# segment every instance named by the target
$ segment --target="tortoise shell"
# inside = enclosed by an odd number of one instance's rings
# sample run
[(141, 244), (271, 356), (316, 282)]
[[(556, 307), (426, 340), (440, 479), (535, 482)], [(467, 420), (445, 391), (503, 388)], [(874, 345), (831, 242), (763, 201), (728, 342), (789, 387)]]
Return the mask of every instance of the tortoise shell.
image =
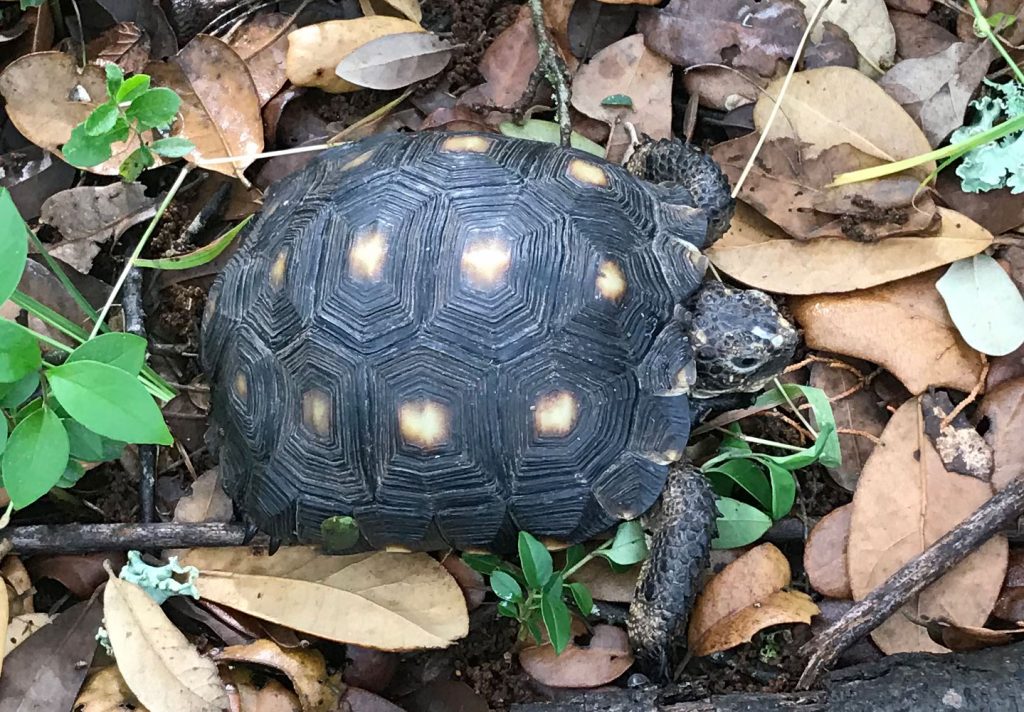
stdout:
[(202, 333), (202, 357), (213, 387), (213, 416), (220, 447), (222, 479), (235, 501), (262, 530), (285, 541), (317, 541), (325, 517), (352, 515), (370, 545), (413, 548), (507, 548), (521, 529), (556, 541), (576, 542), (647, 510), (660, 494), (671, 463), (680, 457), (690, 432), (687, 392), (695, 370), (677, 306), (697, 289), (703, 274), (707, 221), (685, 188), (649, 184), (590, 154), (537, 142), (488, 134), (429, 132), (380, 136), (331, 149), (271, 189), (260, 217), (220, 275), (209, 296)]

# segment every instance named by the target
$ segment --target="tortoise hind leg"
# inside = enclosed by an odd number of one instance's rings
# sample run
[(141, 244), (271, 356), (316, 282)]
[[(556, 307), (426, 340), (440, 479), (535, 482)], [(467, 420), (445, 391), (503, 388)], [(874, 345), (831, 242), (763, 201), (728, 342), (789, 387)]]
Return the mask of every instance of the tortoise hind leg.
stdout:
[(680, 463), (672, 467), (661, 498), (649, 514), (649, 527), (652, 535), (649, 555), (642, 565), (628, 619), (629, 635), (640, 670), (654, 681), (668, 681), (672, 672), (672, 642), (678, 633), (684, 635), (688, 617), (702, 583), (702, 575), (709, 562), (711, 540), (715, 536), (717, 512), (714, 496), (707, 480), (699, 469), (688, 463)]

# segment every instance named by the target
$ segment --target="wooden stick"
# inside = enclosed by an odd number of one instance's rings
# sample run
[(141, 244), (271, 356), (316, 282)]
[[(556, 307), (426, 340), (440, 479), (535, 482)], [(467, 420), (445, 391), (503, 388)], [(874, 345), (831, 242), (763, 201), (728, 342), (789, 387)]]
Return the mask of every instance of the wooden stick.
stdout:
[(802, 652), (808, 656), (808, 662), (797, 686), (798, 691), (810, 689), (822, 673), (832, 666), (841, 654), (855, 642), (875, 629), (908, 601), (961, 562), (1001, 529), (1024, 513), (1024, 478), (1017, 478), (990, 499), (970, 516), (897, 571), (866, 597), (857, 603), (834, 624), (809, 642)]
[[(240, 546), (246, 544), (246, 529), (243, 524), (220, 523), (188, 524), (168, 523), (149, 524), (102, 524), (38, 525), (11, 527), (2, 533), (15, 552), (23, 554), (66, 553), (85, 553), (103, 551), (147, 550), (169, 548)], [(251, 544), (267, 546), (268, 538), (256, 536)]]

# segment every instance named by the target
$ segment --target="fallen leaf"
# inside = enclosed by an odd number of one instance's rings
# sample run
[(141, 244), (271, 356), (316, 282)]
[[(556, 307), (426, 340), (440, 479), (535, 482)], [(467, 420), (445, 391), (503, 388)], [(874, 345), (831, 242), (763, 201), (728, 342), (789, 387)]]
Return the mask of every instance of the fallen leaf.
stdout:
[(730, 111), (752, 104), (760, 94), (759, 90), (767, 85), (767, 80), (756, 75), (751, 76), (739, 75), (729, 68), (717, 65), (695, 66), (683, 74), (682, 82), (687, 92), (698, 96), (700, 105), (724, 111)]
[(328, 92), (337, 93), (358, 91), (361, 87), (344, 80), (335, 73), (335, 69), (346, 56), (371, 40), (390, 34), (425, 31), (416, 23), (405, 19), (378, 15), (345, 20), (335, 20), (309, 25), (293, 31), (288, 36), (288, 50), (285, 64), (288, 78), (294, 85), (316, 87)]
[(803, 56), (803, 69), (810, 69), (831, 66), (857, 67), (860, 61), (856, 46), (850, 39), (849, 34), (841, 27), (825, 20), (821, 25), (820, 38), (810, 43)]
[(106, 30), (87, 44), (86, 53), (91, 61), (102, 66), (108, 63), (116, 64), (127, 74), (142, 72), (150, 57), (151, 42), (149, 35), (132, 22), (120, 22)]
[(126, 555), (121, 552), (99, 552), (94, 554), (74, 555), (64, 554), (36, 556), (29, 559), (27, 567), (34, 580), (46, 578), (59, 582), (75, 597), (81, 599), (89, 598), (98, 587), (108, 578), (103, 566), (104, 562), (109, 562), (112, 568), (118, 569), (126, 563)]
[(947, 471), (973, 477), (987, 483), (990, 482), (994, 464), (992, 448), (968, 421), (965, 414), (961, 412), (947, 425), (946, 421), (955, 408), (947, 393), (943, 391), (930, 391), (921, 396), (922, 409), (924, 420), (924, 431)]
[(702, 639), (715, 625), (742, 610), (768, 598), (772, 594), (789, 585), (791, 578), (791, 570), (788, 562), (780, 550), (769, 542), (753, 548), (728, 565), (710, 580), (698, 597), (691, 614), (688, 630), (689, 647), (695, 651), (702, 648)]
[[(321, 556), (314, 547), (284, 547), (272, 557), (254, 554), (249, 547), (217, 549), (193, 549), (181, 552), (181, 562), (199, 567), (204, 572), (197, 585), (202, 597), (258, 617), (325, 639), (396, 651), (446, 646), (467, 633), (468, 616), (462, 590), (440, 564), (428, 555), (381, 552), (348, 556)], [(332, 616), (323, 616), (325, 610), (335, 611)]]
[[(388, 688), (399, 666), (399, 658), (396, 654), (350, 644), (345, 646), (345, 662), (343, 674), (343, 679), (346, 684), (374, 692), (382, 692)], [(457, 560), (461, 561), (461, 557), (449, 556), (446, 561)]]
[(154, 712), (219, 712), (227, 707), (227, 698), (215, 664), (200, 654), (166, 616), (157, 603), (137, 585), (111, 575), (104, 590), (104, 621), (118, 667), (125, 682), (141, 703)]
[(945, 618), (931, 618), (923, 617), (921, 621), (927, 631), (930, 638), (937, 644), (955, 652), (966, 652), (1007, 645), (1019, 641), (1024, 634), (1024, 628), (1019, 628), (1015, 630), (995, 630), (983, 627), (958, 625)]
[[(887, 162), (908, 158), (932, 150), (928, 140), (920, 128), (901, 106), (873, 81), (858, 71), (844, 67), (825, 67), (796, 73), (783, 99), (780, 114), (768, 133), (768, 139), (791, 137), (811, 145), (810, 158), (829, 147), (847, 143), (864, 153)], [(755, 106), (754, 120), (757, 130), (763, 131), (772, 108), (779, 94), (783, 79), (779, 78), (770, 83)], [(933, 161), (906, 172), (922, 180), (935, 166)]]
[(592, 688), (608, 684), (627, 671), (634, 661), (626, 631), (611, 625), (598, 624), (592, 628), (590, 642), (586, 646), (577, 645), (573, 638), (559, 656), (550, 644), (530, 645), (522, 649), (519, 654), (520, 664), (531, 677), (545, 685), (561, 688)]
[[(348, 687), (342, 699), (343, 704), (347, 705), (351, 712), (406, 712), (406, 710), (371, 692), (354, 687)], [(470, 708), (459, 708), (459, 712), (475, 712)], [(480, 712), (487, 710), (486, 705)], [(447, 681), (434, 681), (438, 682), (449, 682)]]
[[(296, 694), (275, 679), (266, 680), (264, 675), (239, 666), (233, 666), (224, 672), (226, 678), (237, 688), (239, 707), (242, 712), (308, 712), (301, 706)], [(349, 711), (342, 706), (339, 710)]]
[(934, 285), (937, 273), (931, 272), (870, 289), (838, 295), (823, 295), (791, 298), (790, 304), (796, 319), (804, 330), (805, 341), (809, 347), (864, 359), (883, 366), (899, 378), (912, 394), (920, 394), (930, 386), (947, 387), (969, 392), (979, 378), (982, 370), (981, 356), (964, 343), (949, 318)]
[(180, 523), (218, 522), (229, 522), (233, 515), (233, 505), (231, 500), (220, 484), (218, 468), (213, 468), (200, 475), (192, 485), (192, 492), (179, 500), (175, 508), (173, 520)]
[(497, 36), (484, 52), (479, 64), (479, 73), (485, 80), (484, 84), (470, 89), (460, 97), (459, 104), (471, 106), (475, 104), (499, 107), (513, 107), (523, 98), (538, 60), (537, 45), (529, 9), (524, 6), (515, 21)]
[[(820, 362), (812, 364), (809, 384), (824, 391), (830, 400), (837, 428), (864, 433), (870, 436), (880, 436), (888, 419), (888, 413), (882, 406), (873, 391), (864, 387), (837, 400), (832, 400), (858, 385), (858, 379), (849, 371)], [(862, 435), (839, 432), (839, 438), (842, 462), (838, 468), (828, 468), (829, 473), (835, 482), (850, 492), (854, 490), (864, 463), (875, 447), (874, 441)]]
[(1024, 440), (1021, 436), (1024, 431), (1024, 378), (1019, 378), (1003, 383), (985, 395), (977, 415), (979, 421), (987, 420), (987, 428), (984, 437), (992, 448), (994, 455), (994, 465), (991, 483), (995, 489), (1001, 490), (1014, 479), (1024, 475)]
[(7, 633), (10, 621), (10, 606), (8, 598), (8, 586), (0, 579), (0, 633), (3, 633), (5, 638), (4, 645), (3, 654), (0, 658), (0, 673), (2, 673), (3, 663), (3, 658), (6, 657), (9, 636)]
[(799, 623), (810, 624), (812, 617), (820, 611), (807, 594), (799, 591), (776, 591), (763, 600), (738, 611), (713, 625), (701, 638), (698, 645), (692, 651), (695, 656), (703, 656), (729, 649), (751, 640), (756, 633), (769, 627), (777, 625)]
[(4, 639), (3, 658), (8, 655), (29, 637), (43, 627), (52, 622), (53, 617), (44, 613), (25, 613), (11, 618), (7, 626)]
[[(482, 575), (468, 566), (460, 556), (448, 555), (441, 560), (441, 564), (453, 577), (462, 589), (469, 611), (473, 611), (483, 603), (489, 588)], [(365, 684), (356, 686), (367, 687)]]
[(357, 86), (381, 90), (391, 90), (401, 88), (436, 75), (446, 67), (452, 56), (453, 45), (433, 34), (420, 31), (389, 34), (371, 40), (353, 50), (342, 59), (335, 70), (338, 77)]
[(938, 24), (918, 15), (905, 12), (892, 11), (889, 16), (895, 30), (896, 40), (897, 56), (903, 59), (921, 58), (930, 56), (943, 51), (959, 40), (956, 36)]
[(595, 600), (622, 603), (629, 603), (633, 600), (640, 568), (639, 564), (630, 567), (623, 571), (614, 571), (605, 560), (593, 559), (574, 573), (570, 580), (574, 582), (583, 583), (588, 589)]
[(422, 11), (419, 4), (419, 0), (359, 0), (360, 8), (364, 16), (383, 15), (402, 17), (419, 24), (422, 20)]
[(77, 170), (55, 157), (52, 153), (34, 145), (28, 145), (23, 148), (0, 155), (0, 169), (4, 178), (0, 178), (0, 186), (7, 188), (14, 203), (23, 219), (30, 222), (38, 217), (43, 202), (52, 195), (71, 186), (77, 174)]
[(30, 636), (5, 658), (3, 674), (0, 678), (0, 712), (28, 712), (71, 709), (76, 696), (87, 673), (97, 646), (95, 635), (103, 614), (103, 608), (98, 597), (89, 601), (77, 603), (55, 617), (53, 621)]
[[(749, 172), (738, 197), (795, 238), (805, 240), (834, 237), (867, 242), (898, 236), (919, 236), (932, 233), (939, 227), (940, 219), (935, 203), (927, 196), (917, 196), (919, 182), (910, 176), (896, 176), (836, 187), (829, 186), (835, 176), (846, 171), (881, 165), (879, 160), (861, 152), (849, 144), (838, 144), (810, 156), (810, 146), (789, 138), (767, 141), (761, 148), (754, 168)], [(751, 134), (716, 145), (710, 153), (733, 184), (737, 183), (758, 143), (758, 134)]]
[(573, 56), (583, 59), (588, 59), (604, 48), (621, 39), (634, 27), (640, 5), (636, 3), (613, 5), (595, 0), (557, 0), (560, 7), (568, 7), (568, 17), (565, 17), (565, 11), (551, 11), (550, 7), (555, 0), (545, 0), (545, 15), (554, 26), (550, 28), (562, 45), (568, 47)]
[(11, 616), (34, 612), (33, 596), (35, 589), (28, 571), (19, 557), (14, 555), (8, 555), (2, 561), (0, 568), (0, 583), (5, 579), (10, 590), (8, 601)]
[(838, 599), (844, 599), (852, 596), (847, 568), (847, 546), (852, 506), (848, 504), (834, 509), (817, 522), (809, 534), (804, 551), (803, 563), (810, 584), (819, 594)]
[(288, 44), (287, 34), (284, 30), (289, 24), (290, 16), (280, 13), (267, 13), (254, 16), (239, 28), (229, 39), (229, 45), (245, 63), (253, 80), (258, 97), (260, 106), (267, 104), (287, 82), (285, 66)]
[(1007, 572), (1003, 588), (992, 611), (992, 615), (1009, 622), (1017, 622), (1024, 621), (1024, 549), (1017, 549), (1011, 548), (1009, 554)]
[[(584, 114), (609, 124), (612, 130), (607, 147), (608, 160), (620, 163), (630, 145), (630, 137), (624, 126), (624, 122), (631, 122), (637, 130), (655, 139), (670, 138), (672, 118), (672, 67), (665, 59), (646, 48), (642, 34), (634, 34), (606, 47), (580, 68), (573, 80), (572, 106)], [(612, 95), (622, 95), (629, 98), (629, 106), (608, 105), (605, 100)]]
[(959, 213), (940, 207), (941, 225), (938, 234), (919, 236), (900, 236), (869, 243), (837, 238), (795, 241), (777, 226), (741, 203), (737, 207), (728, 232), (707, 250), (707, 255), (716, 267), (744, 284), (770, 292), (802, 295), (847, 292), (883, 284), (923, 272), (981, 252), (992, 243), (992, 235), (975, 223)]
[[(146, 67), (155, 84), (173, 89), (181, 97), (180, 118), (174, 133), (191, 141), (197, 148), (184, 157), (192, 163), (198, 160), (259, 153), (264, 147), (259, 97), (253, 80), (244, 62), (234, 50), (217, 38), (199, 34), (177, 54), (166, 62), (152, 63)], [(243, 171), (254, 159), (250, 158), (233, 163), (208, 166), (209, 170), (238, 177), (245, 183)]]
[(942, 52), (927, 57), (904, 60), (893, 67), (877, 83), (918, 122), (932, 146), (938, 146), (956, 129), (962, 126), (968, 103), (984, 77), (995, 53), (987, 41), (969, 43), (955, 43)]
[(752, 70), (763, 76), (774, 76), (779, 61), (787, 61), (793, 57), (807, 24), (802, 6), (795, 0), (775, 0), (770, 3), (752, 5), (744, 0), (721, 0), (714, 2), (699, 0), (672, 0), (666, 8), (642, 10), (638, 17), (637, 28), (645, 37), (647, 46), (678, 66), (685, 68), (701, 64), (723, 64), (738, 69)]
[(227, 647), (215, 655), (217, 662), (244, 662), (268, 667), (284, 674), (290, 681), (299, 699), (303, 712), (331, 712), (336, 709), (343, 686), (340, 681), (328, 675), (324, 658), (320, 651), (307, 649), (285, 650), (268, 639), (254, 641), (247, 645)]
[[(0, 74), (0, 91), (6, 102), (6, 111), (17, 129), (31, 142), (60, 156), (59, 148), (70, 138), (72, 129), (86, 119), (89, 114), (107, 98), (104, 71), (96, 65), (88, 64), (79, 71), (75, 57), (61, 52), (40, 52), (24, 56), (13, 62)], [(139, 144), (137, 137), (133, 136), (126, 141), (112, 144), (112, 158), (102, 164), (85, 169), (90, 172), (102, 175), (117, 175), (120, 164)]]
[[(882, 435), (882, 446), (877, 447), (867, 462), (854, 495), (848, 550), (849, 576), (854, 599), (861, 600), (897, 570), (979, 508), (991, 495), (991, 486), (976, 479), (947, 472), (923, 430), (924, 424), (919, 400), (913, 397), (896, 411)], [(930, 640), (925, 630), (911, 622), (903, 613), (913, 616), (945, 616), (961, 625), (982, 626), (996, 602), (1006, 569), (1008, 545), (1004, 536), (996, 535), (965, 560), (909, 602), (870, 634), (875, 643), (887, 654), (922, 651), (943, 652), (947, 651)]]
[(56, 228), (64, 238), (54, 245), (46, 247), (49, 253), (84, 274), (89, 272), (102, 243), (112, 238), (118, 238), (129, 228), (150, 218), (155, 214), (158, 197), (146, 197), (146, 186), (139, 183), (116, 182), (107, 186), (85, 186), (67, 189), (49, 197), (41, 206), (40, 221)]
[(1001, 356), (1011, 353), (1024, 343), (1024, 297), (1008, 275), (991, 256), (983, 253), (953, 263), (935, 285), (945, 303), (953, 322), (964, 339), (971, 347), (988, 355)]
[[(818, 42), (823, 34), (822, 22), (830, 22), (845, 30), (859, 53), (859, 70), (868, 76), (877, 77), (891, 65), (895, 54), (896, 44), (895, 32), (884, 0), (858, 0), (854, 2), (832, 2), (820, 15), (819, 25), (812, 30), (811, 39)], [(809, 21), (824, 0), (799, 0), (805, 7), (805, 15)]]
[(126, 709), (135, 712), (149, 712), (138, 700), (128, 687), (116, 665), (110, 665), (95, 672), (87, 678), (74, 704), (74, 712), (121, 712)]
[(140, 3), (133, 0), (96, 0), (98, 4), (117, 22), (132, 22), (147, 32), (152, 39), (152, 52), (154, 57), (163, 58), (172, 55), (178, 51), (177, 38), (160, 4), (155, 4), (146, 2)]

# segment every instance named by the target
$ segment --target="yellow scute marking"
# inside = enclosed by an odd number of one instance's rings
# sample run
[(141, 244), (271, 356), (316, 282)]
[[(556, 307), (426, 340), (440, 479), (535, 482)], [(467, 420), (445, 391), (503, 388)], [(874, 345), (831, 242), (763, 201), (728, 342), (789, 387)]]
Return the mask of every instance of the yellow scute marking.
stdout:
[(449, 437), (450, 427), (450, 416), (446, 407), (439, 403), (424, 399), (425, 400), (408, 401), (400, 404), (398, 412), (399, 428), (401, 434), (406, 443), (427, 450), (433, 449), (447, 442)]
[(580, 182), (597, 186), (608, 186), (608, 177), (604, 169), (599, 165), (580, 159), (572, 159), (569, 165), (568, 172), (570, 176)]
[(543, 437), (563, 437), (569, 434), (575, 426), (578, 415), (578, 403), (573, 394), (567, 391), (557, 391), (541, 396), (537, 401), (534, 407), (534, 427), (537, 434)]
[(484, 153), (488, 151), (491, 145), (492, 141), (480, 136), (454, 136), (446, 139), (443, 143), (441, 147), (443, 151), (450, 152), (467, 152)]

